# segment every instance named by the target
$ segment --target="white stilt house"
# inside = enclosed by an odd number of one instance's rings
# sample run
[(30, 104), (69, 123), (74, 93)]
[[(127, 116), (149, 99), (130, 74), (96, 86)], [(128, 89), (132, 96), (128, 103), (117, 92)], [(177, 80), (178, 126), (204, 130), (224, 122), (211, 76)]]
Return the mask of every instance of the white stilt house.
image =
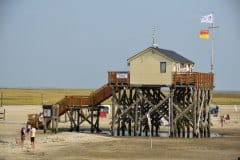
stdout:
[(169, 50), (161, 49), (157, 47), (150, 47), (133, 56), (128, 59), (128, 64), (130, 67), (130, 84), (133, 85), (164, 85), (168, 86), (172, 85), (172, 78), (174, 73), (179, 72), (192, 72), (194, 64), (195, 63), (191, 61), (177, 53), (173, 51)]

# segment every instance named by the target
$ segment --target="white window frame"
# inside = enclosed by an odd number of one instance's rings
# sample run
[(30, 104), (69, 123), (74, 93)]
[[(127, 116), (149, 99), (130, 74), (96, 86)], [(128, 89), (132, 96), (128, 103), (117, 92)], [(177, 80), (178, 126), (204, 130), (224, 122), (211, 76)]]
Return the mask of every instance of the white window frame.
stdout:
[[(160, 62), (160, 73), (166, 73), (167, 69), (167, 63), (165, 62)], [(165, 64), (165, 65), (164, 66), (164, 64)]]

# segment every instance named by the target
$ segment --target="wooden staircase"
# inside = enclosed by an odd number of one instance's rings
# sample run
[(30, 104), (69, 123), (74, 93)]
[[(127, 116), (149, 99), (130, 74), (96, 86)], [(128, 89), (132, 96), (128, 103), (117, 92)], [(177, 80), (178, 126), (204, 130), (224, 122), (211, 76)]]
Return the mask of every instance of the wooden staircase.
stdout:
[[(60, 116), (67, 112), (69, 107), (95, 107), (102, 103), (104, 101), (112, 96), (112, 88), (108, 85), (107, 84), (94, 91), (88, 96), (66, 96), (61, 100), (56, 103), (56, 105), (59, 105), (59, 112), (58, 116)], [(40, 114), (35, 114), (34, 113), (34, 118), (32, 118), (33, 115), (29, 116), (28, 117), (28, 123), (38, 128), (43, 128), (43, 123), (39, 121), (39, 117), (41, 116), (41, 112)], [(47, 123), (50, 123), (51, 119), (49, 119), (51, 118), (47, 119)]]

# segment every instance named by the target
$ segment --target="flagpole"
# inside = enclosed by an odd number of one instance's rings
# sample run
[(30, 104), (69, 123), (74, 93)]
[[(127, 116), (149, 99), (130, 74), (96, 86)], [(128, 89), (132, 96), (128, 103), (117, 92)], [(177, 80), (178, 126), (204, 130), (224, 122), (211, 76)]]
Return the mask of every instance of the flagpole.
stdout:
[(212, 29), (211, 44), (211, 73), (213, 73), (214, 69), (214, 13), (212, 13), (213, 17), (213, 22), (211, 23), (211, 27), (210, 28)]
[(214, 30), (215, 28), (219, 28), (219, 26), (215, 26), (214, 24), (215, 18), (214, 19), (214, 14), (212, 11), (211, 15), (212, 13), (212, 17), (213, 19), (211, 24), (210, 27), (207, 28), (211, 29), (211, 33), (212, 31), (211, 36), (211, 73), (215, 72), (214, 71), (214, 57), (215, 53), (214, 55), (215, 47), (215, 43), (214, 42), (215, 38), (215, 34)]
[(214, 20), (215, 22), (214, 16), (214, 12), (212, 12), (212, 13), (201, 17), (201, 23), (206, 23), (210, 24), (208, 28), (209, 30), (210, 28), (212, 33), (211, 34), (211, 63), (210, 61), (211, 65), (210, 64), (211, 73), (215, 72), (214, 71), (214, 50), (215, 52), (214, 43), (215, 37), (214, 32), (214, 28), (218, 28), (218, 26), (214, 26)]

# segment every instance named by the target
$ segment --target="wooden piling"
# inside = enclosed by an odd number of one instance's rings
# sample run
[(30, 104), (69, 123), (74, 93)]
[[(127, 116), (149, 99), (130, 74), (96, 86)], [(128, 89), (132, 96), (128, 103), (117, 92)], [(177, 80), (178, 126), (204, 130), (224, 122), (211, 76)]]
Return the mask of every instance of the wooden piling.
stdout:
[(170, 116), (169, 114), (170, 128), (170, 137), (173, 137), (174, 135), (174, 130), (173, 115), (173, 95), (174, 91), (171, 87), (170, 89), (170, 97), (169, 101), (170, 99), (169, 106), (170, 104), (169, 108), (170, 112), (169, 110)]
[(129, 120), (128, 125), (128, 136), (131, 136), (131, 120)]
[(111, 135), (114, 136), (115, 135), (115, 131), (114, 127), (115, 123), (115, 90), (113, 86), (112, 87), (112, 118), (111, 131)]
[(194, 86), (193, 91), (193, 116), (192, 114), (193, 118), (193, 138), (197, 136), (196, 130), (197, 124), (197, 118), (196, 120), (197, 116), (197, 113), (196, 115), (197, 111), (197, 90)]
[(78, 133), (80, 130), (80, 111), (81, 110), (77, 109), (77, 128), (76, 129)]
[(94, 124), (93, 120), (94, 116), (93, 118), (94, 114), (93, 106), (92, 105), (90, 110), (91, 114), (91, 133), (95, 132), (94, 131), (94, 127), (93, 122)]

